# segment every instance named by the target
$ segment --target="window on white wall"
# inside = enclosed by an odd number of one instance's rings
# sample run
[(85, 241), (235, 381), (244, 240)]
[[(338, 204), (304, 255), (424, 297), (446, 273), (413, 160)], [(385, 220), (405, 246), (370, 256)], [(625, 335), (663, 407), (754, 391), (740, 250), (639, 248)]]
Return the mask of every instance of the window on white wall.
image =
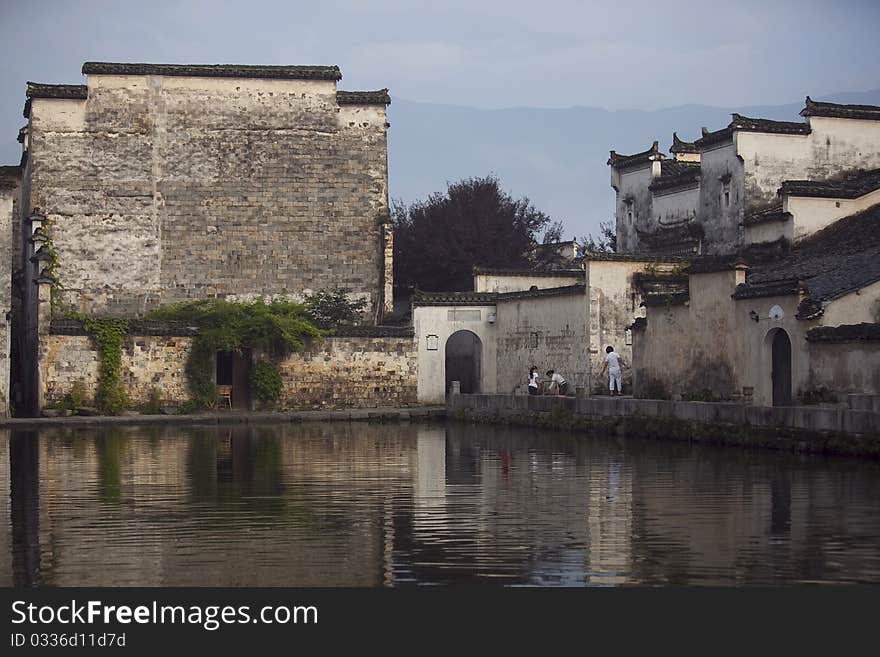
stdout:
[(531, 332), (529, 340), (529, 345), (531, 349), (536, 349), (538, 346), (539, 334), (536, 332)]
[(631, 329), (627, 328), (625, 331), (625, 344), (630, 347), (633, 343), (632, 337), (632, 333)]

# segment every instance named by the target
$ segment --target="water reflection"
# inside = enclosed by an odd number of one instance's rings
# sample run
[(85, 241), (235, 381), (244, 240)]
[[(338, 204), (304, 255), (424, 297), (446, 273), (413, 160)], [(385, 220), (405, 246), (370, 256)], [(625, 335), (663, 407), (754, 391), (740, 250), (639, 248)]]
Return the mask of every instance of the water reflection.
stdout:
[(880, 489), (880, 468), (874, 463), (617, 439), (590, 439), (562, 433), (475, 426), (378, 425), (348, 424), (128, 429), (0, 433), (0, 514), (0, 585), (398, 586), (414, 583), (470, 582), (490, 585), (757, 584), (792, 582), (880, 582), (880, 516), (875, 507)]

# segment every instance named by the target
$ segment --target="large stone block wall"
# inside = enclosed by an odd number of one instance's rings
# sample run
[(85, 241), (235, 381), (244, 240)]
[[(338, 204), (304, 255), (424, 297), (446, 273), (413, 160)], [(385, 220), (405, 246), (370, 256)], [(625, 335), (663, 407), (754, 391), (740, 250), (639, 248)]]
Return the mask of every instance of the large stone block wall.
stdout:
[[(280, 408), (309, 408), (402, 406), (416, 403), (417, 359), (413, 337), (331, 337), (312, 342), (304, 353), (291, 355), (279, 366), (285, 383)], [(190, 398), (185, 368), (193, 337), (129, 335), (124, 341), (121, 368), (121, 378), (133, 407), (145, 403), (154, 388), (159, 391), (163, 400), (171, 405), (179, 405)], [(41, 369), (41, 383), (45, 406), (61, 401), (79, 380), (83, 385), (88, 399), (93, 399), (98, 387), (99, 354), (88, 335), (45, 335)]]
[(410, 337), (332, 337), (312, 342), (302, 354), (293, 354), (280, 365), (285, 390), (280, 403), (283, 408), (404, 406), (417, 403), (418, 364), (416, 342)]
[(17, 191), (17, 182), (0, 177), (0, 283), (0, 342), (0, 417), (8, 417), (10, 410), (10, 389), (11, 342), (12, 292), (11, 288), (13, 253), (12, 231), (14, 199)]
[(46, 213), (58, 256), (57, 272), (68, 304), (83, 312), (134, 316), (163, 303), (216, 296), (239, 298), (287, 293), (293, 296), (338, 285), (369, 299), (371, 314), (380, 300), (384, 264), (381, 216), (387, 216), (386, 118), (384, 105), (337, 105), (334, 81), (90, 75), (87, 100), (34, 98), (31, 105), (29, 206)]
[[(182, 403), (189, 399), (189, 390), (184, 369), (192, 343), (192, 337), (142, 336), (129, 336), (124, 340), (120, 368), (121, 380), (133, 405), (143, 404), (148, 400), (153, 389), (158, 390), (163, 401), (174, 405)], [(99, 355), (91, 338), (84, 335), (52, 335), (44, 336), (43, 363), (41, 380), (44, 404), (48, 405), (63, 400), (77, 382), (82, 384), (87, 400), (93, 400), (98, 389)]]

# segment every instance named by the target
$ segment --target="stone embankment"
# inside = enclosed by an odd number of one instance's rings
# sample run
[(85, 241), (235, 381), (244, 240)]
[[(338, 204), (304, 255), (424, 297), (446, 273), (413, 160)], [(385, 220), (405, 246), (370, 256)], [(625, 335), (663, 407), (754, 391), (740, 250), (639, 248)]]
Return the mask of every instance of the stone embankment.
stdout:
[(509, 395), (464, 394), (450, 396), (446, 414), (451, 419), (576, 430), (605, 435), (609, 434), (665, 440), (682, 440), (705, 443), (880, 458), (880, 413), (876, 400), (852, 399), (851, 408), (824, 406), (761, 407), (733, 403), (689, 402), (602, 397), (585, 398)]
[(213, 425), (316, 422), (385, 421), (417, 421), (440, 420), (447, 414), (444, 406), (419, 406), (417, 407), (331, 410), (325, 411), (273, 412), (217, 412), (182, 415), (140, 415), (19, 418), (0, 420), (0, 429), (37, 429), (53, 427), (83, 427), (109, 425), (147, 425), (166, 424), (189, 425)]

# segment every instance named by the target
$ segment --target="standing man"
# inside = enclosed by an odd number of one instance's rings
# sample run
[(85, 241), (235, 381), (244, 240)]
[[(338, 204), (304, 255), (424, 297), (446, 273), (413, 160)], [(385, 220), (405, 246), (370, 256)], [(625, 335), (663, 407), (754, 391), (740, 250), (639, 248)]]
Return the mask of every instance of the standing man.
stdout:
[(613, 346), (606, 346), (606, 355), (602, 371), (603, 376), (607, 368), (609, 375), (609, 384), (610, 394), (614, 397), (616, 385), (618, 397), (622, 394), (622, 367), (626, 366), (621, 356), (615, 352)]
[(567, 381), (559, 374), (555, 373), (555, 371), (551, 369), (545, 373), (549, 380), (549, 389), (551, 390), (555, 387), (557, 392), (557, 396), (563, 396), (567, 395), (568, 387)]

